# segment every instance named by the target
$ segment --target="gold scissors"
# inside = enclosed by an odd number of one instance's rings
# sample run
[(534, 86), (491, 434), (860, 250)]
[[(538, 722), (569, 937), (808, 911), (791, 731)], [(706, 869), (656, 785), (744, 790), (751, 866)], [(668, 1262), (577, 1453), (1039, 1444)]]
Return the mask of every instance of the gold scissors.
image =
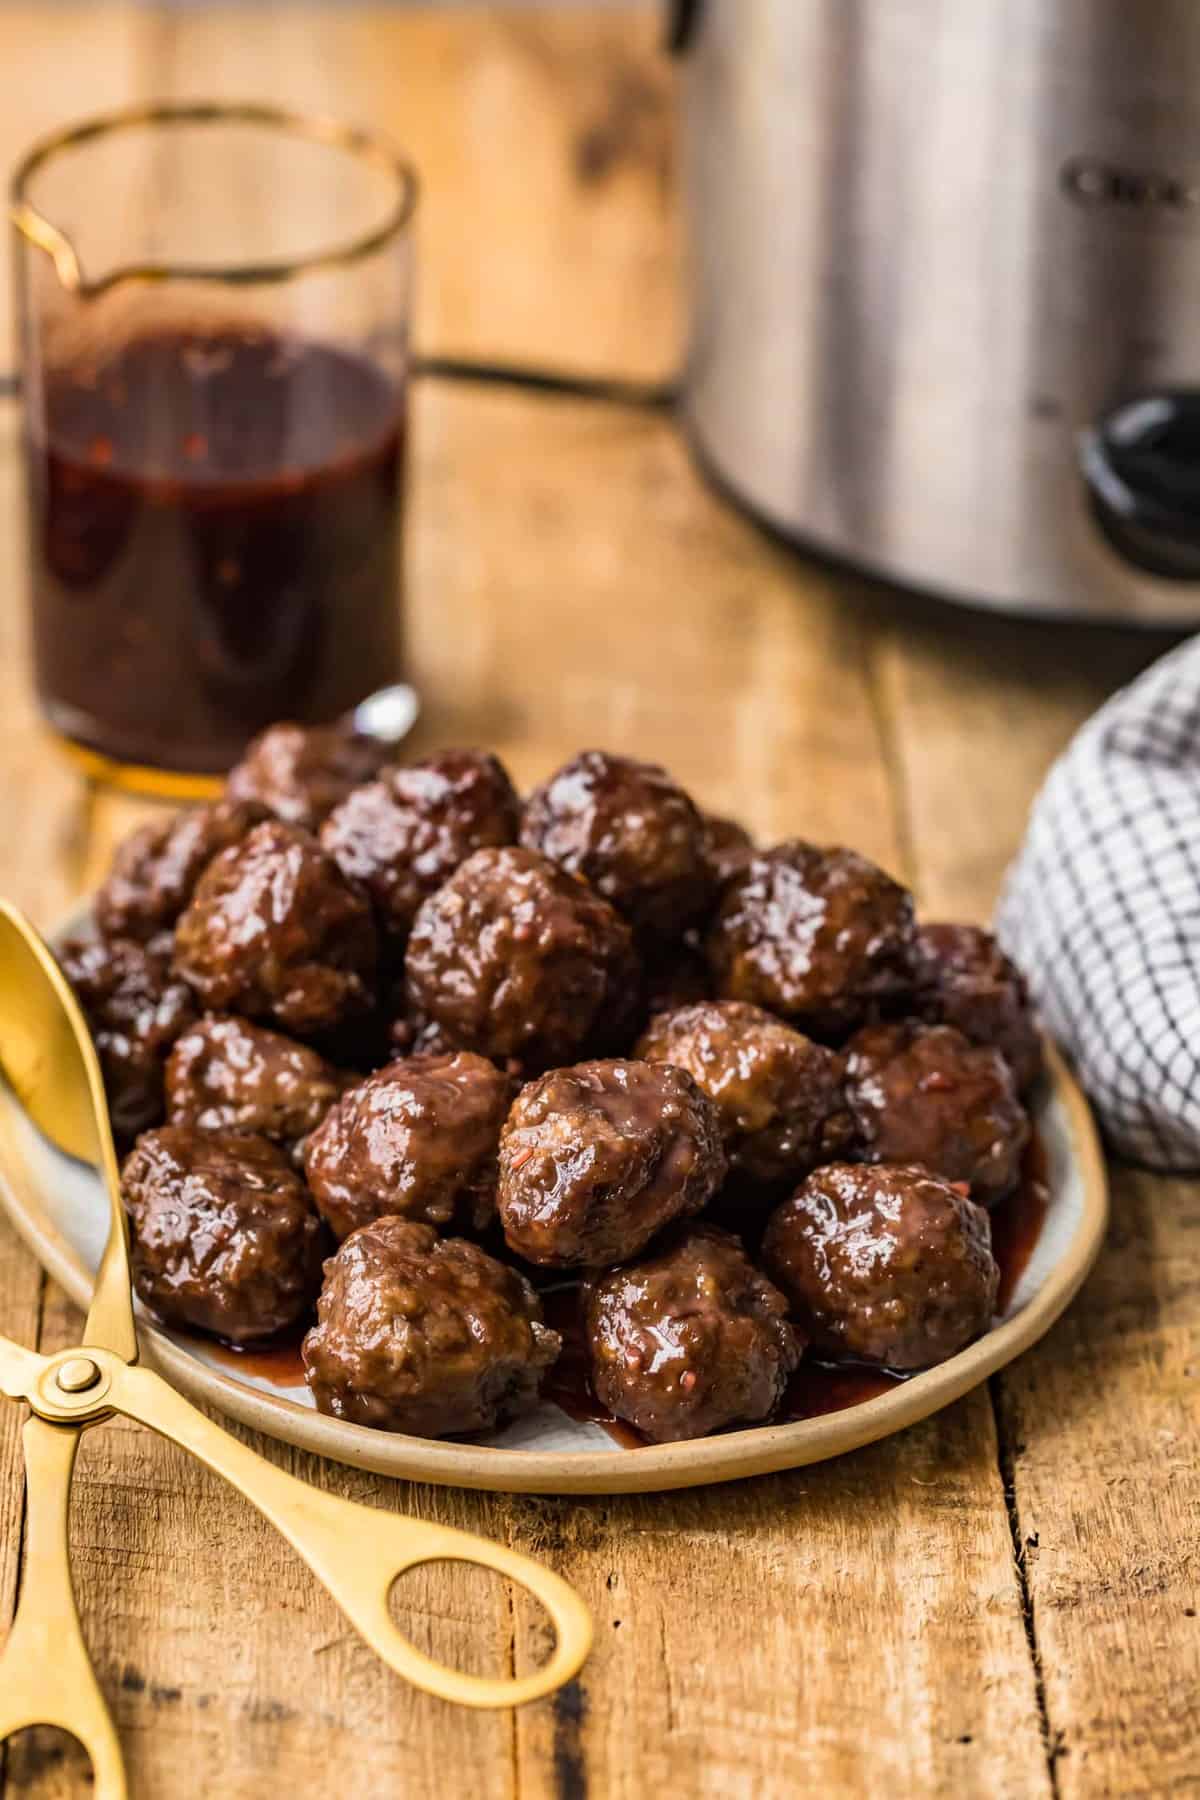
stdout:
[[(0, 1393), (32, 1407), (23, 1432), (26, 1471), (28, 1536), (16, 1616), (0, 1661), (0, 1739), (34, 1723), (59, 1727), (79, 1738), (92, 1759), (97, 1800), (125, 1800), (128, 1793), (117, 1735), (83, 1640), (71, 1580), (68, 1531), (69, 1492), (80, 1431), (117, 1413), (133, 1418), (187, 1449), (246, 1496), (296, 1549), (366, 1641), (386, 1663), (417, 1686), (444, 1699), (475, 1707), (515, 1706), (549, 1694), (576, 1674), (592, 1645), (591, 1617), (579, 1596), (551, 1570), (507, 1547), (450, 1527), (382, 1512), (315, 1489), (275, 1467), (207, 1418), (150, 1369), (140, 1366), (131, 1295), (126, 1224), (99, 1062), (80, 1010), (49, 949), (17, 908), (0, 900), (0, 1066), (36, 1126), (61, 1149), (100, 1168), (110, 1200), (109, 1232), (80, 1346), (45, 1357), (0, 1336)], [(523, 1677), (484, 1678), (456, 1670), (427, 1657), (398, 1630), (387, 1603), (395, 1578), (414, 1566), (443, 1558), (480, 1564), (527, 1587), (545, 1607), (556, 1629), (555, 1651), (541, 1668)]]

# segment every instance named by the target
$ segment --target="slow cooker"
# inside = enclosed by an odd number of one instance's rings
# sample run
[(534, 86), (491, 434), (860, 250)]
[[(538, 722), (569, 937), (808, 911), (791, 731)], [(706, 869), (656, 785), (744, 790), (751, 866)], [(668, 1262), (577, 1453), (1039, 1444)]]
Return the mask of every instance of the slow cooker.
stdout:
[(734, 495), (784, 534), (887, 578), (974, 605), (1017, 612), (1177, 626), (1200, 620), (1200, 5), (1191, 0), (677, 0), (672, 35), (684, 62), (685, 149), (694, 305), (683, 407), (699, 456)]

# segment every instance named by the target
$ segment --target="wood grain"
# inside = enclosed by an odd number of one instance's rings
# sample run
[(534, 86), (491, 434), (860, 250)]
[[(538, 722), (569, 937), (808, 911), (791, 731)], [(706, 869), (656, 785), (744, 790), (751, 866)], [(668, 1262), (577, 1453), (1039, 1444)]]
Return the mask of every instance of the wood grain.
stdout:
[[(1188, 1793), (1200, 1776), (1200, 1634), (1196, 1622), (1200, 1567), (1195, 1526), (1200, 1514), (1200, 1483), (1193, 1449), (1200, 1426), (1200, 1311), (1195, 1262), (1200, 1235), (1200, 1188), (1125, 1171), (1116, 1174), (1110, 1240), (1085, 1292), (1042, 1344), (992, 1381), (1028, 1627), (1043, 1687), (1045, 1728), (1061, 1795)], [(929, 639), (894, 637), (880, 647), (880, 666), (895, 731), (923, 900), (932, 913), (986, 915), (1023, 828), (1026, 794), (1078, 724), (1116, 683), (1130, 679), (1156, 647), (1151, 640), (1108, 634), (1035, 634), (1017, 624), (972, 622)]]
[(278, 103), (339, 114), (385, 131), (422, 175), (418, 345), (427, 352), (657, 381), (674, 375), (681, 353), (679, 247), (675, 189), (672, 64), (660, 50), (662, 9), (653, 5), (552, 9), (526, 5), (429, 7), (305, 5), (300, 24), (290, 0), (253, 7), (226, 4), (161, 11), (155, 28), (151, 85), (161, 96), (268, 97)]
[(1019, 846), (1030, 801), (1050, 764), (1088, 713), (1160, 652), (1165, 641), (1156, 635), (1087, 628), (1069, 630), (914, 604), (899, 621), (885, 603), (864, 594), (878, 626), (872, 638), (877, 685), (897, 780), (914, 885), (927, 913), (985, 919), (992, 909), (1003, 871)]
[[(86, 116), (120, 106), (146, 94), (149, 81), (148, 56), (152, 39), (150, 13), (134, 0), (105, 0), (102, 6), (87, 0), (56, 0), (51, 6), (0, 4), (0, 67), (3, 71), (3, 107), (0, 111), (0, 159), (6, 172), (38, 137)], [(0, 366), (8, 368), (14, 353), (9, 233), (0, 234)]]
[(1116, 1171), (1109, 1243), (1088, 1286), (1037, 1355), (1016, 1364), (998, 1380), (999, 1414), (1011, 1466), (1032, 1633), (1040, 1664), (1059, 1791), (1063, 1796), (1191, 1794), (1200, 1780), (1200, 1478), (1195, 1451), (1200, 1429), (1200, 1185)]
[[(1050, 1791), (1038, 1733), (1033, 1679), (1022, 1638), (986, 1395), (978, 1394), (935, 1419), (867, 1452), (791, 1475), (658, 1500), (650, 1497), (547, 1513), (542, 1539), (596, 1609), (600, 1644), (575, 1693), (560, 1697), (552, 1719), (531, 1713), (518, 1719), (523, 1794), (589, 1793), (633, 1797), (671, 1787), (690, 1795), (884, 1794), (1036, 1796)], [(532, 1655), (539, 1636), (526, 1629), (521, 1651)]]

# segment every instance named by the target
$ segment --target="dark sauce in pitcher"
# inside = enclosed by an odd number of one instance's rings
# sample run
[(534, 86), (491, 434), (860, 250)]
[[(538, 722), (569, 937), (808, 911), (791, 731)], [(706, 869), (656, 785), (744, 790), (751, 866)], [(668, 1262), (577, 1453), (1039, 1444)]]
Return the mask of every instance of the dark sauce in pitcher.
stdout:
[(207, 774), (230, 766), (252, 733), (279, 717), (326, 722), (398, 674), (400, 657), (398, 548), (405, 433), (404, 391), (373, 363), (341, 349), (248, 327), (210, 333), (156, 332), (134, 337), (100, 363), (49, 369), (40, 405), (32, 395), (27, 430), (35, 669), (39, 699), (52, 724), (70, 738), (120, 761)]

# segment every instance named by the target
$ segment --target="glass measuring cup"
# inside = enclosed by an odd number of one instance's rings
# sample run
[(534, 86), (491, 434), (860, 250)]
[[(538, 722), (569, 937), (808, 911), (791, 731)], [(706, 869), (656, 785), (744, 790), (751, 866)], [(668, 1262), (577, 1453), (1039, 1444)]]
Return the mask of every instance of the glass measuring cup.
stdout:
[(401, 674), (400, 550), (416, 184), (411, 170), (372, 136), (334, 123), (259, 105), (185, 104), (122, 111), (73, 128), (37, 144), (14, 173), (11, 192), (25, 422), (33, 656), (38, 701), (50, 726), (90, 768), (127, 784), (183, 793), (235, 761), (249, 736), (275, 718), (327, 722)]

